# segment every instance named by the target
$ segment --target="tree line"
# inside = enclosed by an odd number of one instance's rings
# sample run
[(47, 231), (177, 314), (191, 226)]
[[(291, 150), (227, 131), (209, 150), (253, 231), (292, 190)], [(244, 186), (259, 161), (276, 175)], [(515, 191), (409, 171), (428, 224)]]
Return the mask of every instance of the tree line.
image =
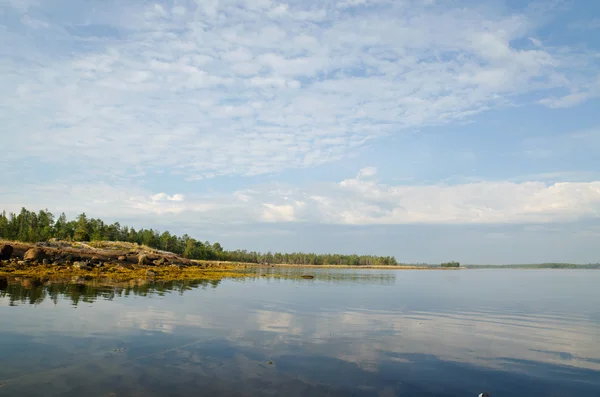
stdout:
[(561, 263), (542, 263), (540, 264), (522, 264), (500, 265), (469, 265), (465, 267), (472, 269), (600, 269), (600, 263), (581, 264)]
[(449, 262), (441, 263), (440, 266), (444, 268), (456, 268), (460, 267), (460, 263), (455, 261), (453, 261)]
[(226, 250), (218, 243), (203, 242), (187, 235), (177, 236), (167, 231), (161, 232), (151, 229), (137, 229), (122, 225), (118, 222), (108, 224), (100, 219), (89, 218), (84, 212), (72, 220), (68, 220), (64, 212), (57, 218), (47, 210), (36, 212), (22, 208), (19, 214), (2, 212), (0, 216), (0, 239), (28, 242), (41, 242), (53, 239), (84, 242), (93, 241), (121, 241), (140, 244), (153, 248), (175, 253), (190, 259), (213, 260), (254, 263), (276, 264), (311, 265), (383, 266), (399, 265), (394, 257), (387, 256), (327, 254), (303, 253), (299, 252), (289, 253), (262, 253), (244, 250)]

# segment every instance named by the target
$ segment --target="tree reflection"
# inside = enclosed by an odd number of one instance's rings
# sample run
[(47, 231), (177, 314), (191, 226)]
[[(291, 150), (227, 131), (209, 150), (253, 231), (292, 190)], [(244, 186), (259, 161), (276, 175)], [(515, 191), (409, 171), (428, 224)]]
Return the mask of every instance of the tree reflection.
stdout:
[(75, 305), (82, 303), (92, 303), (98, 299), (109, 300), (119, 297), (125, 297), (133, 294), (137, 296), (164, 295), (168, 293), (180, 293), (197, 288), (217, 287), (222, 280), (189, 280), (149, 282), (145, 280), (136, 280), (126, 283), (111, 282), (106, 280), (98, 281), (74, 282), (50, 282), (37, 279), (16, 279), (0, 278), (0, 298), (8, 298), (10, 305), (24, 304), (39, 305), (45, 300), (50, 300), (56, 304), (62, 299), (68, 299)]
[[(216, 288), (223, 279), (199, 280), (153, 281), (149, 279), (141, 279), (124, 282), (112, 281), (108, 279), (88, 280), (77, 278), (70, 280), (47, 280), (28, 278), (8, 277), (0, 277), (0, 298), (8, 298), (10, 305), (23, 304), (37, 305), (48, 299), (57, 304), (59, 300), (67, 298), (72, 301), (73, 305), (81, 303), (92, 303), (99, 299), (106, 300), (133, 295), (140, 296), (149, 296), (153, 295), (162, 296), (168, 293), (178, 293), (182, 294), (186, 291), (198, 288)], [(270, 282), (305, 283), (317, 282), (331, 284), (350, 283), (382, 285), (393, 285), (395, 281), (395, 271), (378, 272), (374, 271), (364, 271), (358, 272), (305, 268), (264, 268), (258, 267), (247, 270), (247, 277), (229, 279), (229, 281), (238, 283), (255, 282), (259, 280), (266, 280)], [(301, 277), (307, 273), (313, 277), (307, 280)]]

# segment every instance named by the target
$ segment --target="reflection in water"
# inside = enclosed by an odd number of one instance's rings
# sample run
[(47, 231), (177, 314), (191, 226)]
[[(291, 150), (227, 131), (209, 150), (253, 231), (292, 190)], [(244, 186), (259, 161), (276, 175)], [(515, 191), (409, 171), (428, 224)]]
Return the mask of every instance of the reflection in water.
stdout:
[(0, 277), (0, 299), (6, 299), (12, 307), (18, 303), (36, 305), (48, 299), (57, 304), (60, 298), (69, 298), (74, 305), (81, 303), (92, 303), (98, 299), (111, 300), (118, 297), (126, 297), (130, 295), (147, 296), (155, 294), (160, 296), (170, 292), (177, 292), (182, 293), (196, 288), (217, 287), (221, 280), (196, 280), (147, 282), (147, 280), (141, 280), (128, 283), (117, 282), (111, 283), (107, 281), (91, 281), (83, 283), (55, 283), (46, 282), (36, 279), (24, 279), (8, 280)]
[[(112, 282), (108, 280), (96, 280), (74, 283), (60, 283), (28, 278), (19, 278), (10, 280), (4, 277), (0, 277), (0, 299), (7, 297), (10, 305), (23, 304), (40, 304), (46, 299), (50, 299), (56, 304), (60, 296), (69, 298), (75, 306), (80, 302), (87, 303), (92, 303), (97, 299), (109, 300), (130, 295), (147, 296), (155, 294), (162, 297), (165, 293), (178, 292), (182, 294), (186, 291), (198, 288), (215, 287), (219, 286), (220, 280), (151, 281), (146, 279), (129, 282)], [(323, 283), (364, 283), (382, 285), (393, 285), (395, 278), (394, 272), (379, 273), (375, 272), (339, 271), (339, 269), (265, 268), (258, 267), (249, 269), (250, 277), (235, 280), (241, 283), (255, 282), (257, 278), (262, 277), (276, 281), (283, 279), (288, 283), (306, 283), (306, 280), (299, 279), (300, 275), (310, 274), (317, 281)]]
[[(108, 291), (124, 287), (99, 288), (76, 307), (68, 285), (52, 295), (48, 286), (3, 285), (0, 308), (0, 343), (0, 395), (34, 395), (43, 388), (45, 396), (190, 396), (194, 395), (229, 396), (475, 396), (486, 389), (495, 397), (600, 395), (599, 290), (592, 288), (600, 279), (600, 273), (558, 271), (527, 273), (509, 271), (467, 271), (450, 275), (439, 272), (379, 272), (344, 276), (340, 270), (324, 272), (313, 280), (281, 279), (258, 276), (244, 281), (224, 280), (214, 289), (210, 283), (186, 284), (182, 282), (108, 295)], [(20, 290), (40, 290), (47, 298), (41, 300)], [(9, 306), (11, 302), (24, 302), (16, 307)]]

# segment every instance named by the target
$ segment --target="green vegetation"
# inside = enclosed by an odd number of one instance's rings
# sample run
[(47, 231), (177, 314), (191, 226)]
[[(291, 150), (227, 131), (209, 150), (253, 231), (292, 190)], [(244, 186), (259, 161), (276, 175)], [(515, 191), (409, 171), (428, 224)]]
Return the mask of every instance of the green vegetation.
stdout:
[(458, 268), (460, 267), (460, 263), (455, 261), (453, 261), (449, 262), (442, 263), (439, 265), (443, 268)]
[(100, 219), (88, 218), (85, 213), (79, 215), (76, 220), (69, 221), (63, 212), (57, 219), (47, 210), (42, 210), (37, 213), (23, 208), (19, 214), (1, 212), (0, 217), (0, 239), (28, 242), (40, 242), (54, 239), (72, 241), (122, 241), (144, 245), (157, 249), (172, 252), (190, 259), (267, 264), (360, 266), (398, 266), (395, 258), (390, 256), (352, 255), (301, 253), (262, 253), (244, 250), (227, 251), (218, 243), (202, 242), (187, 235), (179, 236), (173, 235), (167, 231), (161, 233), (151, 229), (142, 229), (136, 230), (132, 227), (121, 226), (119, 222), (107, 224)]

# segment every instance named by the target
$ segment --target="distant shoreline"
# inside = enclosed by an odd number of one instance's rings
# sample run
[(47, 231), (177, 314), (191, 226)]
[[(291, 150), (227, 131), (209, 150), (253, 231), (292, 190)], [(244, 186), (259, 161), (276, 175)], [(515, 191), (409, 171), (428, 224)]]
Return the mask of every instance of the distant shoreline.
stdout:
[(515, 270), (519, 269), (524, 270), (549, 269), (568, 269), (579, 270), (600, 269), (600, 264), (585, 264), (553, 263), (546, 263), (544, 264), (526, 264), (504, 265), (465, 265), (464, 267), (468, 269), (476, 270), (481, 269), (481, 270), (490, 269), (510, 269)]
[(400, 270), (462, 270), (466, 269), (465, 267), (453, 268), (444, 268), (439, 266), (397, 265), (382, 266), (359, 265), (322, 265), (300, 264), (268, 264), (246, 263), (218, 261), (204, 260), (193, 260), (193, 262), (210, 265), (215, 263), (225, 265), (241, 265), (250, 267), (263, 268), (316, 268), (339, 269), (377, 269)]

